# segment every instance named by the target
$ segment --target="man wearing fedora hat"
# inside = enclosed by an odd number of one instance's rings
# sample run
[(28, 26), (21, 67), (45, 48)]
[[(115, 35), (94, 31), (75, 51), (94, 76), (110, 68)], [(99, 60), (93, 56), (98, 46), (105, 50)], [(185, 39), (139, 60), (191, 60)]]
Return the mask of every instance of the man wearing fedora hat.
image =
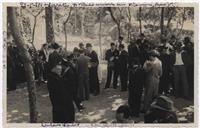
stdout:
[(178, 119), (175, 111), (177, 110), (174, 107), (173, 101), (169, 98), (166, 96), (162, 96), (164, 95), (160, 96), (156, 99), (154, 101), (151, 105), (149, 110), (147, 112), (144, 117), (144, 122), (147, 123), (178, 123)]

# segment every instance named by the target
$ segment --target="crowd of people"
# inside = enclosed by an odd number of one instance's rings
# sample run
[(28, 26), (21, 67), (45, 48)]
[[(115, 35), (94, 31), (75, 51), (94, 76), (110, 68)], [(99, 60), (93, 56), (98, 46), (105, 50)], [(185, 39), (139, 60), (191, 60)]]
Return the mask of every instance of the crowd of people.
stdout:
[[(129, 113), (131, 117), (139, 117), (141, 113), (148, 113), (152, 105), (153, 101), (161, 95), (161, 101), (164, 99), (167, 103), (169, 100), (165, 96), (173, 95), (177, 98), (181, 97), (187, 100), (193, 100), (194, 80), (194, 47), (189, 37), (185, 37), (183, 41), (178, 40), (173, 34), (170, 39), (162, 38), (160, 45), (149, 45), (151, 44), (148, 39), (146, 39), (144, 34), (140, 34), (137, 40), (131, 40), (128, 46), (123, 41), (123, 37), (119, 37), (119, 40), (110, 44), (110, 49), (106, 49), (105, 58), (107, 62), (107, 80), (104, 89), (109, 89), (112, 82), (112, 88), (116, 89), (120, 86), (122, 92), (127, 91), (129, 95), (128, 97)], [(100, 94), (100, 85), (98, 75), (98, 71), (99, 61), (97, 52), (92, 49), (92, 44), (88, 43), (84, 46), (84, 43), (80, 43), (79, 47), (75, 47), (72, 53), (66, 52), (59, 44), (55, 43), (43, 44), (42, 49), (36, 52), (33, 48), (29, 48), (29, 51), (32, 56), (34, 70), (37, 80), (47, 83), (50, 99), (52, 104), (53, 122), (58, 123), (75, 122), (75, 113), (74, 102), (79, 111), (85, 108), (82, 102), (90, 99), (90, 94), (96, 96)], [(8, 90), (12, 90), (16, 89), (16, 72), (24, 75), (24, 68), (17, 51), (17, 47), (9, 43), (8, 46), (7, 59), (8, 71)], [(152, 117), (145, 116), (146, 119), (152, 119)], [(154, 102), (154, 106), (158, 107)], [(142, 94), (144, 98), (142, 99)]]
[[(194, 51), (193, 44), (189, 37), (185, 37), (183, 41), (178, 40), (173, 34), (170, 39), (162, 38), (160, 45), (149, 45), (152, 43), (147, 40), (144, 34), (141, 34), (139, 38), (135, 41), (131, 41), (128, 47), (128, 51), (124, 50), (124, 44), (119, 41), (118, 48), (117, 45), (111, 42), (111, 49), (107, 50), (105, 59), (108, 61), (107, 80), (105, 87), (105, 89), (109, 88), (110, 86), (112, 74), (113, 74), (113, 88), (117, 88), (116, 84), (118, 83), (118, 76), (120, 76), (121, 87), (121, 91), (126, 91), (128, 86), (129, 93), (129, 97), (128, 101), (131, 111), (131, 115), (138, 118), (140, 113), (146, 113), (149, 109), (151, 105), (152, 101), (160, 95), (173, 96), (176, 98), (182, 98), (186, 100), (193, 100), (194, 80)], [(142, 94), (144, 94), (144, 99), (142, 105)], [(123, 39), (121, 36), (119, 40)]]

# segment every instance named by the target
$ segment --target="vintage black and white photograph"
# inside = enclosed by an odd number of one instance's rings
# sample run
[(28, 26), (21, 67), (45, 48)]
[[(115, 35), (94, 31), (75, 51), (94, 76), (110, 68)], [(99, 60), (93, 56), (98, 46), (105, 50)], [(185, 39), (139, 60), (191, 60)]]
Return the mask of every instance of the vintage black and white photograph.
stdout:
[(196, 58), (194, 53), (197, 48), (197, 38), (195, 34), (196, 15), (195, 8), (195, 4), (184, 4), (180, 7), (178, 3), (171, 4), (167, 4), (147, 6), (138, 4), (134, 6), (127, 4), (124, 6), (105, 6), (86, 3), (79, 4), (73, 3), (69, 4), (61, 3), (24, 3), (13, 5), (9, 3), (4, 3), (4, 28), (5, 48), (4, 53), (6, 62), (5, 74), (6, 74), (4, 87), (6, 112), (4, 116), (6, 123), (89, 123), (116, 124), (116, 123), (133, 124), (191, 124), (195, 123), (195, 109), (199, 106), (195, 106), (197, 95), (196, 90), (195, 77), (197, 70), (194, 70)]

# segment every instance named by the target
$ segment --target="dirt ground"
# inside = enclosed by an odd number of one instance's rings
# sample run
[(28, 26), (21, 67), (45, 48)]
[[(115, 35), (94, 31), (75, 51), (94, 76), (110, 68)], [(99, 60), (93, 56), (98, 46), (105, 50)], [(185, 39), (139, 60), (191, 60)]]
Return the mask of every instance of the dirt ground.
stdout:
[[(101, 90), (100, 95), (96, 96), (90, 96), (90, 100), (89, 101), (85, 101), (83, 102), (85, 107), (87, 108), (82, 111), (83, 112), (78, 112), (76, 108), (76, 122), (82, 123), (99, 122), (105, 121), (106, 122), (111, 122), (115, 120), (115, 111), (120, 105), (127, 104), (128, 94), (128, 92), (121, 92), (119, 88), (117, 89), (110, 88), (106, 90), (103, 89), (105, 84), (106, 70), (106, 66), (105, 64), (101, 64), (101, 71), (99, 75), (101, 79), (101, 86), (100, 84)], [(7, 122), (10, 123), (28, 123), (29, 121), (29, 110), (28, 97), (27, 88), (25, 87), (20, 87), (15, 91), (11, 91), (7, 93)], [(37, 100), (38, 116), (39, 114), (38, 121), (39, 123), (44, 122), (52, 122), (52, 116), (51, 109), (52, 109), (51, 105), (47, 88), (48, 87), (44, 84), (45, 85), (37, 85)], [(181, 99), (176, 99), (172, 97), (171, 98), (173, 99), (175, 106), (178, 110), (180, 110), (185, 107), (189, 106), (193, 104), (192, 102)], [(137, 120), (141, 123), (143, 123), (143, 115), (141, 115), (141, 117)]]

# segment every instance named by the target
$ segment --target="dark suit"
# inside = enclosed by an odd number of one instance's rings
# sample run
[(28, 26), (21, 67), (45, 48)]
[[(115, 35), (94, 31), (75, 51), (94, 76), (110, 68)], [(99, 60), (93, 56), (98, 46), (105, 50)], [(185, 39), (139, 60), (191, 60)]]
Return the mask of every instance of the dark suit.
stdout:
[(160, 79), (159, 89), (159, 93), (162, 94), (164, 92), (165, 94), (168, 93), (169, 89), (169, 86), (171, 82), (170, 77), (171, 79), (170, 73), (172, 73), (173, 66), (172, 61), (172, 56), (165, 53), (164, 53), (160, 55), (159, 59), (160, 59), (162, 63), (162, 67), (163, 73)]
[(53, 123), (70, 123), (74, 122), (75, 118), (75, 114), (73, 102), (75, 95), (74, 97), (75, 85), (76, 87), (75, 83), (76, 81), (74, 71), (68, 66), (62, 65), (63, 69), (62, 70), (62, 75), (60, 76), (52, 72), (49, 73), (48, 78), (48, 87), (50, 98), (53, 108)]
[(144, 63), (148, 58), (148, 54), (147, 53), (150, 49), (149, 43), (146, 39), (142, 41), (142, 40), (139, 39), (135, 42), (137, 42), (138, 45), (139, 43), (140, 55), (140, 60), (141, 64), (145, 64)]
[(130, 107), (131, 112), (131, 116), (139, 117), (139, 115), (141, 107), (141, 100), (144, 84), (144, 71), (142, 67), (138, 67), (136, 68), (130, 68), (129, 77), (129, 92), (128, 103)]
[(81, 101), (88, 100), (89, 100), (89, 68), (88, 70), (89, 57), (88, 57), (84, 55), (80, 55), (77, 59), (77, 64), (78, 80), (78, 97)]
[(40, 71), (40, 76), (42, 76), (45, 81), (47, 78), (47, 59), (48, 55), (46, 51), (43, 49), (44, 50), (40, 50), (39, 53), (40, 61), (39, 65)]
[[(111, 51), (113, 50), (110, 49), (106, 51), (105, 60), (107, 60), (108, 63), (107, 68), (107, 80), (105, 88), (109, 88), (110, 86), (111, 81), (113, 72), (114, 71), (115, 61), (115, 56), (118, 56), (119, 52), (119, 51), (115, 49), (116, 50)], [(113, 60), (109, 60), (112, 58), (113, 56)]]
[(128, 58), (129, 62), (129, 66), (131, 67), (135, 64), (141, 63), (140, 62), (140, 49), (138, 44), (136, 43), (132, 44), (131, 43), (128, 47), (128, 51), (129, 59)]
[(124, 50), (120, 52), (119, 53), (118, 59), (116, 59), (115, 64), (114, 71), (115, 69), (114, 76), (114, 80), (113, 85), (115, 89), (117, 86), (117, 80), (118, 76), (120, 76), (121, 86), (121, 90), (123, 91), (127, 90), (127, 81), (128, 69), (127, 65), (128, 67), (128, 53)]
[(194, 93), (194, 48), (192, 43), (191, 42), (186, 46), (184, 47), (184, 51), (185, 50), (187, 55), (188, 55), (190, 60), (189, 61), (189, 62), (186, 67), (186, 72), (188, 80), (189, 88), (190, 95), (193, 99)]
[(98, 71), (97, 73), (98, 69), (99, 62), (97, 54), (95, 51), (91, 51), (93, 52), (87, 54), (88, 57), (90, 57), (90, 61), (89, 64), (90, 62), (89, 75), (90, 91), (90, 93), (99, 94), (100, 90), (99, 84)]

